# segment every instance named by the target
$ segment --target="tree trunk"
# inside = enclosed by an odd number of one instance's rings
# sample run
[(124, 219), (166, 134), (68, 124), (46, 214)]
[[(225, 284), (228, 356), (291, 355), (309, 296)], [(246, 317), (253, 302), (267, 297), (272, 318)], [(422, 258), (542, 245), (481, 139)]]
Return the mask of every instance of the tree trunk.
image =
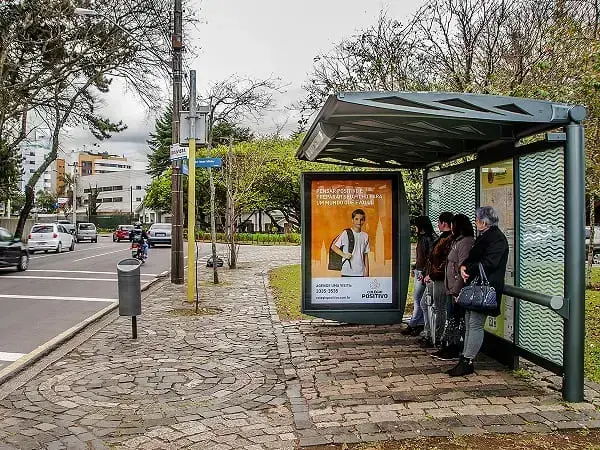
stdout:
[(23, 234), (23, 230), (30, 211), (33, 207), (34, 201), (34, 187), (26, 184), (25, 191), (25, 202), (20, 214), (15, 233), (15, 237), (22, 239)]
[(213, 176), (211, 168), (208, 168), (209, 175), (210, 197), (210, 202), (211, 206), (210, 210), (211, 232), (212, 249), (213, 273), (213, 284), (219, 284), (218, 271), (217, 257), (216, 240), (216, 229), (215, 206), (215, 188)]
[(593, 262), (594, 252), (595, 230), (595, 190), (591, 190), (589, 198), (589, 206), (590, 210), (589, 215), (590, 233), (587, 258), (586, 279), (586, 287), (591, 289), (591, 277)]
[(232, 184), (233, 184), (234, 158), (232, 148), (232, 137), (230, 136), (229, 140), (228, 159), (227, 176), (226, 180), (227, 184), (227, 192), (226, 217), (227, 241), (229, 248), (229, 262), (228, 264), (230, 269), (235, 269), (237, 266), (237, 255), (235, 245), (235, 233), (236, 229), (235, 218), (235, 209), (233, 188)]

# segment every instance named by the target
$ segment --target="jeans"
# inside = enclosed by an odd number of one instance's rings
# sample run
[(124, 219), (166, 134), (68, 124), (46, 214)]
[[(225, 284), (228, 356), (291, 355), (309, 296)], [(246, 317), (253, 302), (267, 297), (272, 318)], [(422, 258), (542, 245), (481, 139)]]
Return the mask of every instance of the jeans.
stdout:
[(467, 310), (465, 314), (465, 323), (466, 327), (464, 345), (463, 356), (468, 359), (474, 359), (478, 353), (482, 345), (484, 337), (484, 327), (486, 318), (486, 314), (474, 311)]
[(144, 257), (147, 258), (148, 254), (148, 246), (147, 242), (144, 241), (142, 245), (142, 249)]
[(422, 272), (421, 270), (413, 270), (415, 279), (414, 284), (413, 298), (414, 307), (411, 319), (409, 320), (408, 325), (413, 328), (424, 325), (424, 313), (423, 309), (421, 305), (421, 300), (425, 291), (425, 285), (422, 280), (423, 279), (419, 280), (419, 277), (422, 277)]

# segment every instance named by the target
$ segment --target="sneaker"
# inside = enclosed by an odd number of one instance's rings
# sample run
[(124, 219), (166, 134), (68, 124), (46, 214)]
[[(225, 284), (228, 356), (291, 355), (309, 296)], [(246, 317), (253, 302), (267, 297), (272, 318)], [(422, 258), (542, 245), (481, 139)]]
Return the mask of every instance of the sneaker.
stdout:
[(460, 354), (458, 348), (453, 346), (449, 346), (441, 349), (430, 355), (437, 359), (444, 361), (448, 361), (455, 360), (459, 359)]
[(472, 360), (462, 357), (456, 365), (456, 366), (446, 372), (449, 376), (454, 377), (469, 375), (474, 373), (474, 366)]

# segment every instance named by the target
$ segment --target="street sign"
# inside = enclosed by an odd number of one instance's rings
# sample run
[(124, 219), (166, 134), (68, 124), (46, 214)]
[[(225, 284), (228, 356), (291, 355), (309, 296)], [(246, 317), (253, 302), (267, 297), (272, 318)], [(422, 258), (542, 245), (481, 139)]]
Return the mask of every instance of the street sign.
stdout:
[(195, 163), (196, 168), (218, 168), (222, 167), (222, 159), (220, 158), (196, 158)]
[(173, 160), (183, 159), (188, 158), (188, 147), (184, 147), (179, 145), (180, 144), (172, 144), (170, 147), (170, 159)]
[[(218, 168), (222, 167), (222, 158), (196, 158), (195, 163), (195, 168)], [(189, 172), (188, 165), (184, 163), (181, 170), (184, 175), (188, 175)]]
[(61, 205), (68, 203), (69, 199), (70, 198), (62, 197), (58, 197), (57, 202), (60, 206)]

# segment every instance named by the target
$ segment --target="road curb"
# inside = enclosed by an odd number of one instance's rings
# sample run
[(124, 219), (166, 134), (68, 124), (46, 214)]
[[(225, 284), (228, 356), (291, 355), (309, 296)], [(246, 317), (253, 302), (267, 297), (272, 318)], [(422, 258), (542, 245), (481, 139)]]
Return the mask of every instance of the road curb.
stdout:
[[(80, 322), (74, 326), (53, 338), (6, 367), (0, 371), (0, 386), (42, 358), (47, 355), (90, 325), (96, 322), (118, 308), (118, 302), (114, 302), (105, 308)], [(153, 279), (146, 283), (141, 288), (142, 293), (146, 291), (155, 284), (167, 277), (170, 272), (166, 270)]]

